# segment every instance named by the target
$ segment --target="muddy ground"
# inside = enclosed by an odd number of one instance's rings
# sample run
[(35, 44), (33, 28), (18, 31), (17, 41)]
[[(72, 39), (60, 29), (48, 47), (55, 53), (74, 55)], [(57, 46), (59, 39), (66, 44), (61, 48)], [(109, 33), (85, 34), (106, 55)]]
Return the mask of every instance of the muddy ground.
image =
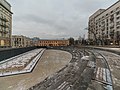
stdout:
[(64, 51), (56, 50), (46, 50), (43, 55), (41, 59), (40, 59), (32, 73), (23, 74), (10, 76), (4, 77), (0, 77), (0, 90), (25, 90), (34, 85), (45, 79), (46, 77), (51, 75), (58, 71), (59, 70), (67, 64), (68, 64), (72, 57), (73, 56), (69, 53)]

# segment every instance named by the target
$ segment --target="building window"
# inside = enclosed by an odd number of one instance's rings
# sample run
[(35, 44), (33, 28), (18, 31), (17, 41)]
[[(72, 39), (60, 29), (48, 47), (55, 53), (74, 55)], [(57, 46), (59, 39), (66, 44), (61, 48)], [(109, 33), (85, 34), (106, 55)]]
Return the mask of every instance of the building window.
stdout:
[(108, 14), (105, 15), (108, 16)]
[(118, 10), (120, 8), (118, 7), (115, 9)]
[(120, 29), (120, 26), (118, 26), (117, 29)]
[(120, 19), (120, 17), (116, 17), (117, 20)]
[(106, 25), (108, 26), (108, 22)]
[(113, 13), (113, 11), (110, 12)]
[(108, 26), (107, 29), (108, 31)]
[(116, 15), (119, 15), (120, 13), (120, 11), (116, 12)]
[(106, 33), (108, 34), (108, 30)]
[(106, 19), (106, 22), (108, 22), (108, 19)]
[(109, 28), (111, 29), (115, 28), (114, 27), (114, 25)]
[(117, 24), (115, 25), (120, 25), (120, 21), (115, 23)]

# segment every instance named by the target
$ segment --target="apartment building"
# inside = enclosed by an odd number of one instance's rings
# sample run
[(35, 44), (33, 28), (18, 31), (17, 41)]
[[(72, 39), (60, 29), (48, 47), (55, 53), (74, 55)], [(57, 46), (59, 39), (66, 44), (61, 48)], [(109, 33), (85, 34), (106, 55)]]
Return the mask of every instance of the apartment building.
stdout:
[(68, 46), (69, 44), (69, 40), (39, 40), (37, 46)]
[(0, 0), (0, 48), (2, 46), (3, 47), (7, 47), (11, 46), (11, 40), (12, 26), (12, 15), (13, 13), (11, 11), (11, 5), (5, 0)]
[(14, 48), (27, 47), (33, 46), (33, 44), (32, 40), (28, 37), (21, 35), (13, 35), (12, 38), (12, 47)]
[(99, 10), (94, 13), (94, 14), (89, 17), (89, 26), (88, 30), (89, 28), (88, 34), (89, 32), (88, 37), (90, 39), (96, 40), (95, 39), (94, 33), (95, 34), (96, 34), (95, 25), (95, 18), (106, 9), (99, 9)]
[(89, 21), (88, 25), (89, 23), (88, 30), (88, 37), (89, 41), (90, 41), (95, 44), (96, 42), (96, 44), (105, 45), (109, 45), (111, 44), (116, 45), (120, 45), (120, 1), (118, 1), (106, 9), (99, 9), (99, 10), (89, 17)]

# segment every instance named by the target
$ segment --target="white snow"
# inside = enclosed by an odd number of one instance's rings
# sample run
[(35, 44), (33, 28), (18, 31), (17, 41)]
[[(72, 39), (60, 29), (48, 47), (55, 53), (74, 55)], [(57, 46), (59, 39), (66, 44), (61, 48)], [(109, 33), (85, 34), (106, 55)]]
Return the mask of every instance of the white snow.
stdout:
[(89, 57), (90, 56), (84, 56), (80, 59), (85, 60), (90, 60)]
[(4, 76), (16, 74), (24, 73), (31, 72), (34, 67), (42, 55), (45, 50), (46, 49), (36, 49), (25, 53), (11, 58), (1, 62), (0, 65), (0, 76)]

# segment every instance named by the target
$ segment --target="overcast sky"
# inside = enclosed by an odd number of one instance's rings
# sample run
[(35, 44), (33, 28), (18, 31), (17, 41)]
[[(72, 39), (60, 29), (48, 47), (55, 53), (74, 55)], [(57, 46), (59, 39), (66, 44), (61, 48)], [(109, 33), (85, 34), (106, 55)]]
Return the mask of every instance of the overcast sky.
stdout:
[(90, 15), (100, 8), (106, 8), (113, 4), (119, 0), (7, 0), (11, 5), (12, 6), (13, 18), (13, 34), (16, 35), (23, 35), (31, 37), (38, 37), (44, 39), (48, 39), (48, 38), (52, 39), (66, 38), (72, 37), (77, 38), (78, 36), (82, 36), (87, 33), (87, 32), (88, 31), (83, 29), (86, 28), (88, 24), (88, 19)]

